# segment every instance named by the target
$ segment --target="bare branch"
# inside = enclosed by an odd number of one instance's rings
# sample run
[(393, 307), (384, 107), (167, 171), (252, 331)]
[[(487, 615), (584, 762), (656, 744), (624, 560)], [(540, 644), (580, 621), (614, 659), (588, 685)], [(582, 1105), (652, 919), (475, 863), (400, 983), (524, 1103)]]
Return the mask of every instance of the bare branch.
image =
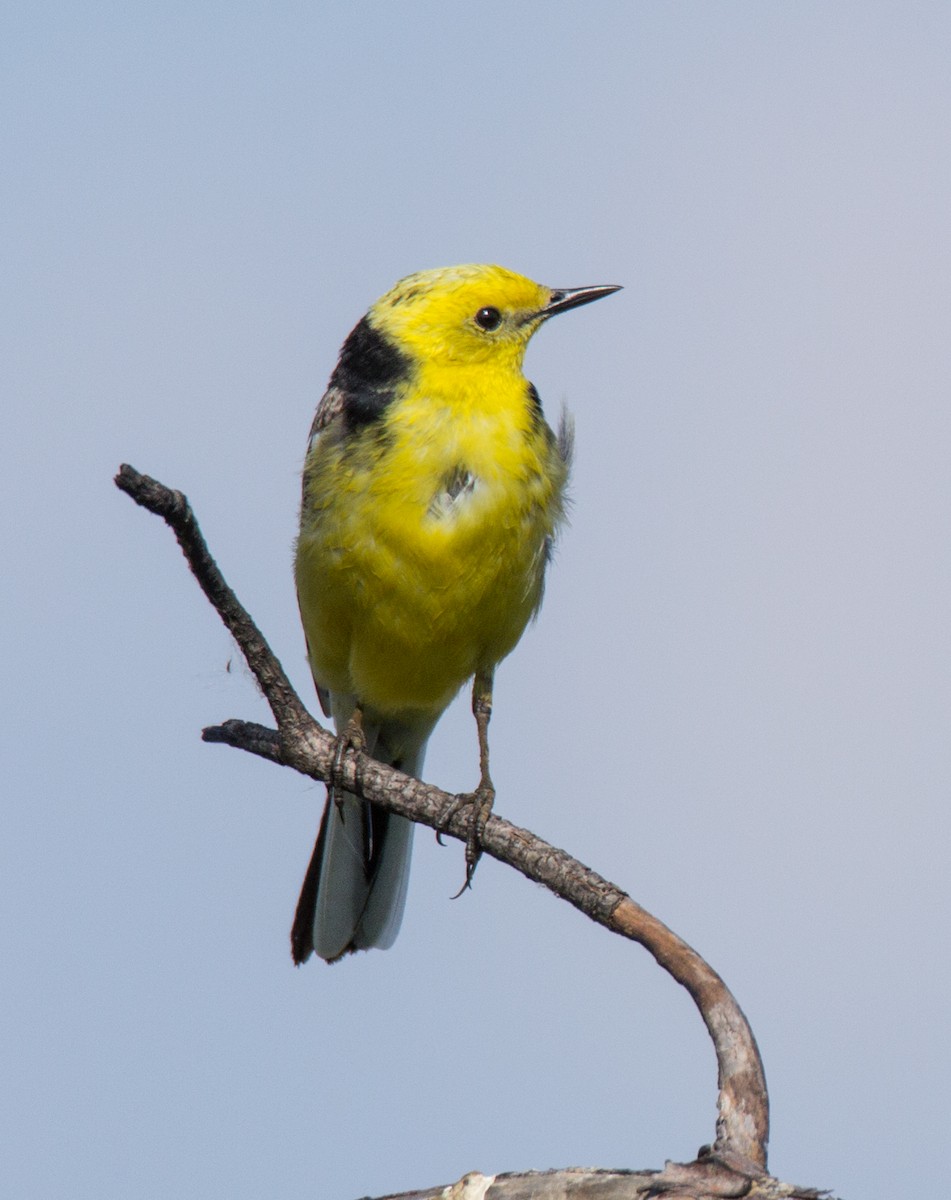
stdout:
[[(617, 887), (566, 853), (494, 814), (488, 821), (482, 841), (484, 852), (540, 883), (609, 930), (641, 944), (692, 996), (710, 1033), (717, 1055), (720, 1087), (716, 1150), (737, 1154), (744, 1160), (764, 1168), (768, 1125), (768, 1102), (762, 1065), (753, 1033), (731, 993), (716, 972), (685, 942)], [(406, 776), (363, 755), (346, 755), (340, 785), (392, 811), (437, 829), (451, 797), (440, 789)], [(332, 751), (323, 741), (299, 739), (290, 747), (277, 734), (254, 724), (233, 721), (203, 731), (206, 741), (223, 742), (295, 769), (312, 778), (326, 780)], [(464, 842), (468, 833), (468, 814), (458, 810), (444, 831)]]
[(279, 726), (305, 724), (312, 719), (288, 680), (279, 662), (254, 622), (226, 582), (210, 553), (187, 499), (180, 491), (170, 489), (126, 464), (122, 464), (114, 481), (117, 487), (128, 494), (137, 504), (162, 517), (174, 532), (189, 565), (203, 591), (239, 645), (269, 704)]
[[(694, 1164), (669, 1164), (665, 1172), (651, 1174), (650, 1189), (654, 1195), (820, 1195), (781, 1184), (765, 1173), (769, 1123), (767, 1090), (761, 1059), (748, 1022), (722, 979), (692, 948), (616, 886), (530, 832), (492, 814), (487, 823), (482, 841), (484, 851), (544, 886), (611, 931), (641, 944), (694, 999), (713, 1041), (718, 1063), (719, 1089), (716, 1142)], [(203, 730), (203, 740), (231, 745), (326, 783), (336, 740), (309, 715), (267, 643), (222, 576), (208, 550), (186, 498), (124, 464), (115, 480), (118, 487), (170, 524), (201, 587), (236, 640), (272, 709), (278, 730), (235, 719)], [(345, 789), (412, 820), (437, 828), (450, 796), (439, 789), (409, 777), (362, 754), (346, 753), (339, 782)], [(443, 832), (465, 842), (468, 832), (468, 813), (459, 809)], [(565, 1192), (530, 1192), (534, 1195), (622, 1195), (599, 1187), (587, 1192), (570, 1184)], [(498, 1195), (515, 1196), (529, 1193), (506, 1190)], [(634, 1189), (644, 1188), (643, 1173)], [(494, 1196), (501, 1176), (490, 1188)]]

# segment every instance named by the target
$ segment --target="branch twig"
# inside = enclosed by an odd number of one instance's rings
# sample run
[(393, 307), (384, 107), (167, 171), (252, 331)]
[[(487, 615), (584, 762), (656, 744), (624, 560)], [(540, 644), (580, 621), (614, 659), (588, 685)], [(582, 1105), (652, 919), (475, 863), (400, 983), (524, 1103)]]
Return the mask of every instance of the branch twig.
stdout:
[[(485, 852), (544, 886), (606, 928), (644, 946), (658, 963), (693, 997), (715, 1046), (719, 1076), (718, 1118), (715, 1142), (691, 1165), (668, 1164), (667, 1171), (652, 1176), (650, 1187), (654, 1195), (742, 1195), (776, 1181), (767, 1175), (768, 1101), (763, 1068), (752, 1030), (723, 980), (691, 947), (623, 892), (569, 855), (493, 814), (487, 824), (482, 842)], [(114, 482), (139, 505), (162, 517), (172, 529), (199, 584), (237, 642), (268, 701), (278, 726), (277, 730), (235, 719), (203, 730), (203, 739), (242, 749), (326, 783), (335, 741), (308, 713), (260, 631), (230, 589), (211, 556), (185, 496), (123, 464)], [(344, 788), (401, 815), (435, 828), (448, 800), (447, 794), (360, 754), (347, 753), (340, 782)], [(468, 831), (467, 815), (460, 810), (444, 832), (465, 842)], [(714, 1177), (725, 1173), (746, 1190), (728, 1191)], [(788, 1188), (782, 1195), (818, 1195), (808, 1190)]]
[(127, 464), (122, 464), (114, 481), (116, 486), (127, 494), (140, 506), (163, 518), (172, 530), (199, 585), (239, 645), (269, 704), (280, 729), (292, 730), (314, 724), (264, 637), (225, 580), (212, 557), (186, 497), (179, 491), (170, 489), (156, 480), (141, 474)]

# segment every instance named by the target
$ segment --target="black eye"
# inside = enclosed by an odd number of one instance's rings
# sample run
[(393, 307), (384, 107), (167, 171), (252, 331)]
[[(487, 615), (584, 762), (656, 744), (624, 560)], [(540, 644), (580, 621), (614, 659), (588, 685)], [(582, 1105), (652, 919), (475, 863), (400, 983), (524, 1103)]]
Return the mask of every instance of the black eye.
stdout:
[(502, 317), (500, 312), (497, 308), (489, 306), (481, 308), (475, 315), (475, 322), (483, 329), (489, 331), (495, 330), (500, 325)]

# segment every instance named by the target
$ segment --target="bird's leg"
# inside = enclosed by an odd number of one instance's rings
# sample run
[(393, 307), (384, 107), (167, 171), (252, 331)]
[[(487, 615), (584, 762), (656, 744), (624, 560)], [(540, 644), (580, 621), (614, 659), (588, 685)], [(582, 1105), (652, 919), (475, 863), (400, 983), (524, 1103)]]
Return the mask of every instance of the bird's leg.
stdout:
[(482, 837), (495, 800), (495, 789), (489, 773), (488, 727), (492, 710), (493, 671), (489, 670), (476, 673), (473, 685), (472, 708), (477, 725), (480, 759), (480, 783), (469, 799), (473, 806), (466, 846), (466, 878), (462, 891), (469, 887), (482, 852)]
[(474, 678), (472, 694), (472, 708), (477, 727), (480, 757), (480, 781), (475, 791), (454, 796), (441, 813), (438, 828), (443, 829), (463, 804), (472, 806), (466, 843), (466, 877), (458, 896), (469, 887), (482, 852), (481, 846), (486, 824), (494, 803), (495, 793), (489, 770), (488, 726), (491, 717), (492, 705), (493, 671), (489, 669), (478, 672)]
[(342, 773), (344, 757), (348, 751), (364, 752), (366, 740), (363, 728), (363, 710), (358, 702), (344, 730), (336, 736), (334, 752), (327, 784), (329, 801), (335, 803), (342, 818), (343, 810), (342, 790), (340, 781)]

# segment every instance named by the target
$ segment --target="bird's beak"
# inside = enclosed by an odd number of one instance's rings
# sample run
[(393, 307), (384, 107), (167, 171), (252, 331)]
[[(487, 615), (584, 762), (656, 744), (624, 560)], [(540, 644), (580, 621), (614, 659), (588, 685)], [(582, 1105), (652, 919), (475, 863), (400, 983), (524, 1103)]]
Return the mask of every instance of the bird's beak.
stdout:
[(573, 308), (584, 305), (609, 295), (621, 289), (621, 285), (595, 285), (586, 287), (570, 289), (556, 289), (552, 290), (548, 303), (536, 314), (537, 318), (545, 319)]

